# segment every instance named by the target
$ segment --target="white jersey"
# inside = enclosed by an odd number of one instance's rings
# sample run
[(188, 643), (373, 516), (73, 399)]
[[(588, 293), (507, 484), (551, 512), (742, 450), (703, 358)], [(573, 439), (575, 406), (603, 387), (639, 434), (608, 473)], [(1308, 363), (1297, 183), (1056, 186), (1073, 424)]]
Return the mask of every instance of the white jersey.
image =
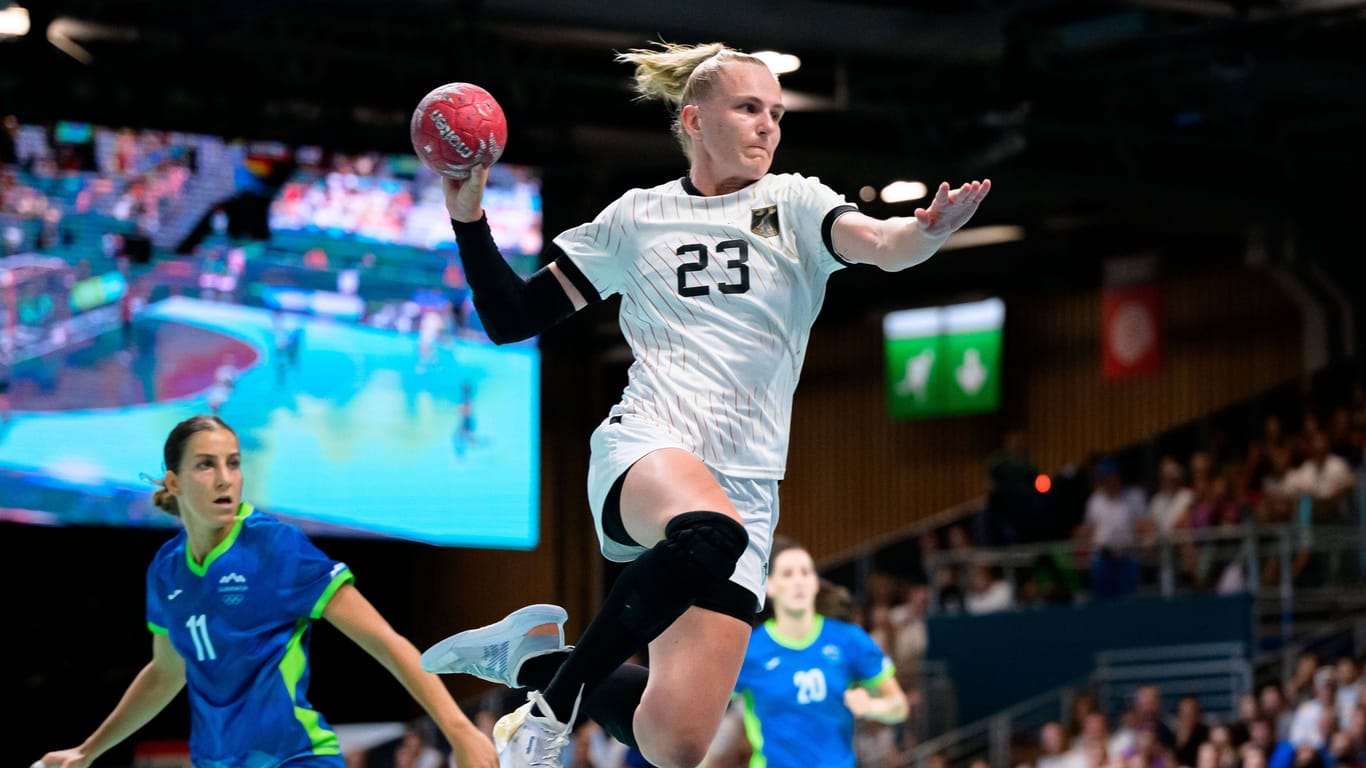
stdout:
[(635, 358), (623, 396), (609, 414), (647, 420), (661, 427), (713, 469), (733, 476), (781, 479), (785, 470), (792, 399), (802, 365), (811, 327), (822, 306), (828, 276), (848, 263), (834, 253), (829, 234), (836, 218), (856, 208), (815, 178), (769, 174), (737, 193), (703, 197), (686, 177), (649, 189), (633, 189), (607, 207), (594, 221), (564, 232), (553, 241), (571, 262), (570, 277), (580, 284), (585, 277), (599, 298), (621, 293), (620, 325)]

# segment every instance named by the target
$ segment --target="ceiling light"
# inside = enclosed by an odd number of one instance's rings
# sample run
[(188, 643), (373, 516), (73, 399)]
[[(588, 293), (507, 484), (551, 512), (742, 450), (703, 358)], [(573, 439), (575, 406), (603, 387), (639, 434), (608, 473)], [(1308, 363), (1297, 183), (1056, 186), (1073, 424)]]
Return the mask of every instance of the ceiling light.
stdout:
[(795, 55), (766, 50), (755, 52), (751, 55), (761, 60), (777, 75), (782, 75), (797, 71), (801, 64), (799, 57)]
[(893, 204), (918, 200), (926, 196), (928, 189), (924, 182), (899, 180), (888, 184), (881, 190), (881, 198), (884, 203)]
[(0, 11), (0, 39), (8, 37), (22, 37), (27, 34), (30, 28), (29, 10), (17, 5), (10, 5)]
[(873, 187), (869, 185), (866, 185), (861, 187), (858, 193), (860, 200), (864, 202), (870, 202), (877, 198), (877, 190)]

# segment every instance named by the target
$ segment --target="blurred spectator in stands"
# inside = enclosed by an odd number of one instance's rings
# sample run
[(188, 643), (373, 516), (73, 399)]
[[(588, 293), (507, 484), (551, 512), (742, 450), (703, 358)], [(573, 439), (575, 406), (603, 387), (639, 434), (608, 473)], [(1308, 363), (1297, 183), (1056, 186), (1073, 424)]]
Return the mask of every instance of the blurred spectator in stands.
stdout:
[(928, 642), (926, 619), (928, 615), (929, 591), (927, 585), (917, 584), (908, 588), (906, 600), (891, 611), (891, 618), (897, 629), (895, 642), (890, 655), (897, 669), (898, 676), (904, 688), (910, 690), (913, 686), (907, 683), (918, 679)]
[(1354, 760), (1354, 751), (1351, 736), (1345, 731), (1336, 731), (1330, 735), (1327, 751), (1328, 755), (1327, 762), (1335, 768), (1351, 768), (1355, 765)]
[(1317, 653), (1311, 650), (1306, 650), (1297, 657), (1295, 668), (1289, 680), (1285, 681), (1284, 690), (1288, 708), (1292, 710), (1305, 701), (1314, 698), (1315, 694), (1314, 681), (1321, 665), (1321, 661)]
[(1199, 745), (1197, 752), (1197, 759), (1193, 764), (1195, 768), (1220, 768), (1218, 758), (1218, 751), (1212, 743), (1206, 742)]
[(1037, 588), (1041, 601), (1048, 604), (1067, 605), (1073, 603), (1080, 590), (1080, 578), (1068, 550), (1058, 547), (1047, 553), (1041, 553), (1036, 557), (1030, 573), (1030, 578)]
[[(1242, 508), (1233, 498), (1231, 491), (1233, 484), (1227, 475), (1218, 475), (1211, 480), (1206, 494), (1195, 502), (1189, 513), (1189, 529), (1194, 532), (1213, 533), (1222, 528), (1235, 526), (1243, 519)], [(1222, 564), (1217, 562), (1219, 550), (1216, 540), (1195, 540), (1191, 546), (1183, 548), (1186, 570), (1197, 587), (1210, 587)]]
[(962, 524), (950, 526), (946, 533), (948, 549), (953, 552), (964, 553), (971, 552), (974, 548), (973, 542), (966, 528)]
[(1264, 756), (1270, 756), (1281, 739), (1276, 733), (1275, 723), (1270, 719), (1265, 717), (1257, 717), (1248, 724), (1248, 731), (1249, 737), (1244, 746), (1251, 746), (1260, 750)]
[(1023, 541), (1033, 541), (1045, 538), (1040, 528), (1038, 494), (1034, 486), (1038, 471), (1026, 454), (1024, 430), (1013, 429), (1005, 434), (1001, 448), (990, 456), (986, 462), (987, 494), (986, 520), (989, 543), (995, 545), (1008, 545)]
[(1279, 741), (1288, 737), (1293, 714), (1293, 707), (1288, 705), (1286, 696), (1280, 685), (1273, 683), (1268, 683), (1259, 690), (1259, 709), (1262, 717), (1271, 723), (1275, 740)]
[(1137, 742), (1138, 736), (1138, 721), (1134, 711), (1131, 707), (1120, 714), (1118, 726), (1111, 733), (1107, 742), (1107, 751), (1112, 758), (1122, 761), (1123, 757), (1128, 754)]
[(966, 613), (978, 615), (1008, 610), (1015, 607), (1011, 585), (1002, 578), (999, 569), (985, 564), (973, 564), (968, 571), (968, 581), (966, 594), (964, 599)]
[(888, 658), (892, 658), (897, 636), (897, 628), (891, 618), (892, 606), (880, 603), (870, 603), (866, 613), (867, 623), (866, 630), (877, 646)]
[[(575, 730), (573, 736), (573, 756), (569, 768), (619, 768), (623, 766), (628, 747), (606, 733), (597, 723), (589, 719), (584, 719)], [(714, 765), (721, 766), (720, 761)]]
[[(965, 586), (965, 562), (960, 562), (942, 565), (933, 576), (941, 612), (953, 614), (962, 612), (964, 608)], [(946, 535), (949, 553), (963, 555), (971, 553), (973, 549), (972, 543), (964, 526), (956, 525), (949, 528)]]
[(1086, 718), (1091, 714), (1098, 711), (1098, 706), (1094, 695), (1083, 692), (1074, 697), (1066, 725), (1068, 733), (1074, 740), (1079, 739), (1084, 731)]
[(1249, 441), (1243, 464), (1247, 479), (1253, 490), (1259, 490), (1264, 484), (1265, 479), (1273, 470), (1271, 458), (1276, 450), (1289, 448), (1279, 417), (1273, 414), (1264, 419), (1261, 437)]
[(1133, 707), (1135, 726), (1139, 729), (1151, 727), (1163, 746), (1170, 748), (1175, 746), (1175, 734), (1167, 722), (1160, 689), (1155, 685), (1142, 685), (1135, 691)]
[(902, 588), (900, 581), (893, 574), (881, 569), (875, 569), (869, 574), (864, 586), (869, 609), (880, 606), (890, 609), (894, 605), (900, 601), (901, 597), (900, 593)]
[(1210, 453), (1204, 450), (1193, 452), (1189, 460), (1190, 468), (1190, 486), (1198, 497), (1204, 494), (1215, 475), (1213, 459)]
[(1239, 699), (1234, 716), (1228, 723), (1234, 743), (1241, 746), (1250, 739), (1250, 731), (1252, 722), (1257, 719), (1260, 715), (1257, 699), (1254, 693), (1245, 693)]
[(1163, 744), (1153, 723), (1144, 723), (1136, 728), (1134, 741), (1122, 754), (1124, 768), (1175, 768), (1175, 763), (1169, 748)]
[(1358, 453), (1358, 467), (1366, 460), (1366, 383), (1357, 383), (1354, 388), (1350, 418), (1350, 425), (1354, 443)]
[(1080, 464), (1068, 464), (1055, 474), (1049, 495), (1051, 499), (1050, 521), (1047, 527), (1050, 532), (1048, 538), (1057, 540), (1068, 538), (1078, 525), (1084, 522), (1086, 503), (1094, 489), (1095, 481), (1095, 469), (1102, 459), (1099, 453), (1091, 452)]
[(1204, 722), (1203, 713), (1197, 697), (1187, 696), (1180, 699), (1178, 703), (1176, 726), (1174, 730), (1174, 754), (1178, 764), (1182, 766), (1191, 766), (1195, 764), (1199, 748), (1209, 737), (1209, 726)]
[(1146, 504), (1141, 489), (1124, 486), (1117, 463), (1111, 458), (1097, 465), (1098, 485), (1088, 500), (1084, 523), (1075, 530), (1076, 538), (1090, 545), (1091, 560), (1092, 594), (1096, 600), (1126, 596), (1138, 587), (1139, 567), (1135, 549), (1140, 535), (1151, 530), (1151, 521), (1146, 514)]
[(1336, 683), (1333, 668), (1325, 666), (1316, 671), (1313, 680), (1314, 696), (1302, 702), (1296, 707), (1291, 725), (1289, 741), (1296, 746), (1308, 744), (1316, 748), (1326, 747), (1327, 743), (1327, 735), (1336, 729), (1337, 721), (1325, 722), (1324, 717), (1327, 713), (1335, 718)]
[(1039, 738), (1040, 752), (1034, 763), (1035, 768), (1088, 768), (1085, 761), (1085, 756), (1080, 749), (1069, 749), (1067, 735), (1062, 725), (1057, 722), (1048, 722), (1041, 728)]
[(1031, 572), (1026, 572), (1021, 576), (1017, 576), (1018, 580), (1014, 592), (1014, 607), (1018, 609), (1026, 609), (1040, 607), (1044, 604), (1039, 585)]
[(855, 721), (853, 747), (857, 766), (891, 766), (897, 763), (900, 752), (897, 743), (897, 731), (888, 725), (860, 718)]
[(1293, 518), (1294, 506), (1292, 495), (1286, 492), (1285, 484), (1292, 468), (1293, 453), (1287, 445), (1273, 449), (1270, 458), (1271, 468), (1262, 478), (1261, 502), (1256, 514), (1258, 522), (1264, 524), (1275, 524), (1288, 522)]
[(816, 601), (816, 611), (822, 615), (843, 621), (851, 621), (854, 607), (854, 600), (849, 589), (826, 578), (820, 577)]
[(1335, 674), (1336, 690), (1335, 707), (1339, 715), (1339, 727), (1345, 730), (1349, 727), (1352, 714), (1357, 710), (1361, 691), (1361, 670), (1357, 659), (1350, 655), (1344, 655), (1338, 659), (1335, 665)]
[(927, 531), (920, 534), (916, 539), (917, 551), (911, 562), (905, 564), (906, 577), (911, 584), (933, 584), (932, 574), (928, 570), (929, 561), (940, 549), (937, 532)]
[(438, 747), (439, 734), (434, 724), (429, 719), (423, 718), (407, 724), (393, 755), (393, 768), (443, 768), (449, 761), (449, 756)]
[(1359, 468), (1362, 460), (1361, 447), (1355, 444), (1352, 433), (1351, 412), (1347, 406), (1337, 406), (1330, 415), (1327, 436), (1329, 447), (1331, 453), (1342, 458), (1353, 469)]
[(1185, 482), (1185, 473), (1180, 463), (1172, 456), (1164, 456), (1159, 463), (1157, 489), (1149, 501), (1148, 512), (1159, 535), (1169, 537), (1174, 530), (1183, 526), (1188, 521), (1188, 513), (1195, 500), (1195, 493)]
[(1353, 709), (1349, 715), (1347, 728), (1342, 732), (1347, 741), (1347, 756), (1340, 756), (1335, 752), (1335, 757), (1339, 758), (1339, 765), (1360, 766), (1366, 766), (1366, 708), (1358, 707)]
[(1312, 507), (1312, 521), (1336, 521), (1341, 519), (1342, 509), (1341, 504), (1354, 486), (1356, 479), (1350, 467), (1344, 459), (1330, 452), (1327, 434), (1316, 432), (1307, 437), (1307, 455), (1305, 461), (1287, 475), (1281, 491), (1286, 494), (1308, 499)]
[(1267, 752), (1251, 744), (1246, 744), (1239, 748), (1239, 768), (1267, 768)]
[(1233, 740), (1230, 728), (1224, 724), (1218, 724), (1210, 727), (1208, 742), (1214, 746), (1219, 764), (1227, 768), (1236, 768), (1238, 763), (1238, 754), (1237, 745)]

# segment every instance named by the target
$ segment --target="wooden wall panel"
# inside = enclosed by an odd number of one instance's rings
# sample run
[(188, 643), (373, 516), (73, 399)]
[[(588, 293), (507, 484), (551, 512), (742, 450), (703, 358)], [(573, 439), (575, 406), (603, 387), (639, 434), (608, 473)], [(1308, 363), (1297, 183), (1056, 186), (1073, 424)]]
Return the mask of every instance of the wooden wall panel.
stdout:
[(983, 493), (983, 462), (1012, 423), (1027, 429), (1031, 455), (1043, 471), (1054, 471), (1094, 450), (1112, 450), (1189, 421), (1300, 376), (1301, 345), (1299, 312), (1262, 272), (1238, 271), (1188, 277), (1163, 284), (1165, 356), (1160, 374), (1128, 380), (1104, 380), (1100, 372), (1100, 292), (1007, 298), (1006, 363), (1002, 411), (996, 415), (897, 422), (885, 415), (880, 317), (830, 328), (818, 322), (796, 399), (788, 477), (782, 488), (782, 532), (805, 542), (820, 559), (847, 552)]

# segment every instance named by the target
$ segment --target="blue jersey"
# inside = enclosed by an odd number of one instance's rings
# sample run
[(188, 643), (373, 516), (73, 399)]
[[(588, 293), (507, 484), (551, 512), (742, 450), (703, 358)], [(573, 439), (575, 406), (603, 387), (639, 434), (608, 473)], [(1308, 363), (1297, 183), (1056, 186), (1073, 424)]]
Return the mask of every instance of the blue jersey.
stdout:
[(185, 530), (161, 547), (147, 571), (146, 619), (151, 632), (165, 635), (184, 659), (191, 716), (190, 752), (196, 768), (266, 768), (290, 761), (306, 760), (315, 765), (344, 765), (336, 736), (305, 696), (310, 678), (308, 648), (312, 620), (319, 618), (335, 591), (354, 578), (346, 564), (329, 559), (298, 528), (242, 504), (230, 534), (199, 565), (193, 561)]
[(865, 631), (855, 625), (817, 615), (811, 635), (798, 639), (780, 636), (771, 620), (753, 631), (735, 690), (744, 707), (745, 730), (753, 749), (752, 768), (853, 768), (856, 761), (853, 749), (854, 717), (844, 702), (844, 691), (857, 685), (874, 688), (894, 673), (893, 664)]

